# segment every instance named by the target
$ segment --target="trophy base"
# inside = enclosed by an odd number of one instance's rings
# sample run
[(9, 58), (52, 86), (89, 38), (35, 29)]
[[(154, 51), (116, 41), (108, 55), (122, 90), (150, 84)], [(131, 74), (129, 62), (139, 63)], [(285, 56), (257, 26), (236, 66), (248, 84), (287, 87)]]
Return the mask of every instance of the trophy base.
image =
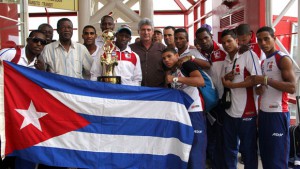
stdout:
[(97, 81), (110, 83), (115, 84), (121, 84), (121, 76), (99, 76), (98, 78), (97, 76)]

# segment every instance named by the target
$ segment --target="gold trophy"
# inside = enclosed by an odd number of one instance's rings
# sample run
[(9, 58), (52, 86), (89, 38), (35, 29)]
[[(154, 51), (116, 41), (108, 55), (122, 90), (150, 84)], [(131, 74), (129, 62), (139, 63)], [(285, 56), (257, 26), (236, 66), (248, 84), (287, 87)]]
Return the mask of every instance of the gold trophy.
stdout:
[(114, 33), (110, 30), (105, 30), (102, 35), (104, 42), (103, 48), (104, 52), (100, 59), (101, 64), (102, 68), (101, 76), (100, 76), (96, 79), (101, 82), (106, 82), (116, 84), (121, 84), (121, 77), (119, 76), (115, 76), (114, 71), (115, 66), (119, 65), (118, 64), (118, 57), (116, 54), (115, 50), (116, 46), (113, 43), (114, 37)]

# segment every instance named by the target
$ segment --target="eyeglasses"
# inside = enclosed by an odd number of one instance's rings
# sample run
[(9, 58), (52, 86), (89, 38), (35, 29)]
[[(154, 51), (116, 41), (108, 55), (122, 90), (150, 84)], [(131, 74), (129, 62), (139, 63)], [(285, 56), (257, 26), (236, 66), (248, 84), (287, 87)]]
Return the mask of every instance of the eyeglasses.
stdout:
[(30, 37), (27, 39), (31, 39), (33, 43), (38, 43), (39, 41), (41, 45), (46, 45), (47, 43), (47, 41), (43, 39), (35, 37)]

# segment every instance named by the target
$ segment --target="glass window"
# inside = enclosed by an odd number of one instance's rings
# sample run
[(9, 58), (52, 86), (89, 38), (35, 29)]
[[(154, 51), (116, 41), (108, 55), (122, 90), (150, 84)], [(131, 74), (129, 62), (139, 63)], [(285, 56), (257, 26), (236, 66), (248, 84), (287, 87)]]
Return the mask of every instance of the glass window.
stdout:
[[(169, 26), (180, 27), (184, 26), (184, 16), (180, 15), (155, 15), (153, 19), (155, 20), (154, 25), (163, 26)], [(170, 19), (171, 18), (173, 19)]]
[(192, 11), (188, 16), (188, 25), (192, 24), (194, 20), (194, 13)]
[(205, 3), (205, 14), (210, 13), (208, 12), (212, 11), (212, 0), (206, 0)]
[(188, 30), (189, 39), (189, 43), (190, 45), (194, 45), (194, 26), (191, 26)]
[[(29, 17), (28, 24), (29, 22), (28, 27), (29, 25), (29, 30), (34, 30), (38, 29), (39, 25), (45, 23), (47, 23), (47, 18), (45, 17)], [(32, 23), (34, 24), (31, 24)]]
[[(287, 4), (291, 1), (289, 0), (281, 0), (280, 3), (276, 0), (277, 1), (273, 0), (272, 3), (272, 9), (273, 15), (279, 15)], [(293, 5), (290, 8), (286, 13), (285, 16), (290, 16), (297, 17), (298, 15), (297, 11), (298, 11), (299, 2), (298, 1), (294, 1)]]
[[(212, 16), (211, 16), (207, 18), (206, 17), (205, 23), (211, 26), (212, 28), (213, 25), (212, 20)], [(213, 33), (213, 28), (212, 31), (211, 33)]]

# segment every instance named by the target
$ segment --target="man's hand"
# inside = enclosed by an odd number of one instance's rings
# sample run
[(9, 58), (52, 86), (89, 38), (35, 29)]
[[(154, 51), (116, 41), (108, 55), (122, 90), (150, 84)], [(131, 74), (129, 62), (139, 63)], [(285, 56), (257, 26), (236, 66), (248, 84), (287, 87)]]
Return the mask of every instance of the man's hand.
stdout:
[(251, 81), (253, 85), (265, 84), (264, 83), (264, 77), (266, 76), (258, 75), (251, 75), (253, 76), (249, 76), (245, 78), (245, 81)]
[(222, 77), (222, 82), (224, 87), (231, 88), (232, 84), (231, 80), (226, 80), (225, 77)]
[(185, 56), (181, 58), (180, 58), (177, 63), (180, 68), (184, 62), (191, 60), (192, 56)]
[(226, 80), (232, 81), (234, 78), (234, 72), (232, 71), (228, 73), (224, 76), (225, 81)]
[(37, 59), (36, 60), (34, 65), (37, 70), (45, 71), (45, 66), (43, 62)]
[(166, 77), (166, 83), (168, 84), (173, 83), (173, 78), (175, 77), (169, 74), (167, 74)]
[(255, 90), (256, 94), (258, 95), (262, 95), (264, 92), (266, 88), (266, 86), (264, 85), (260, 85), (256, 87)]
[(244, 81), (251, 84), (251, 86), (257, 85), (255, 83), (256, 75), (251, 75), (253, 76), (247, 76)]

